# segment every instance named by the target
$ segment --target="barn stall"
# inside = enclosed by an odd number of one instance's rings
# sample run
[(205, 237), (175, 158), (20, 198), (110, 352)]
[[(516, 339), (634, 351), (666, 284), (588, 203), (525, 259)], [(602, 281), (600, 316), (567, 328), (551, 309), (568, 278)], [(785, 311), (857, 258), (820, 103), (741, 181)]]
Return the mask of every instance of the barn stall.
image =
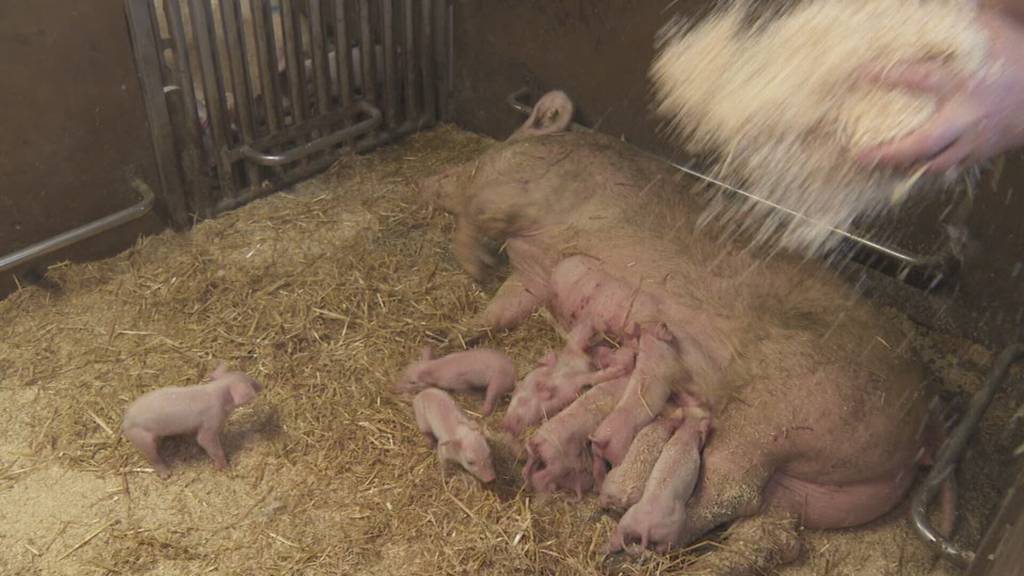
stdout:
[[(140, 216), (153, 189), (165, 221), (188, 230), (146, 235), (118, 256), (96, 262), (54, 262), (34, 285), (21, 285), (0, 304), (4, 320), (2, 461), (3, 570), (16, 574), (147, 573), (687, 573), (687, 566), (709, 552), (741, 554), (723, 529), (682, 550), (632, 559), (603, 553), (616, 520), (588, 497), (532, 493), (519, 474), (526, 459), (521, 443), (500, 430), (500, 414), (483, 419), (499, 478), (485, 487), (454, 466), (441, 466), (416, 427), (409, 398), (391, 387), (425, 343), (447, 352), (463, 349), (473, 330), (465, 323), (485, 306), (496, 285), (476, 283), (462, 271), (451, 250), (452, 218), (422, 200), (422, 179), (480, 155), (496, 143), (457, 126), (463, 124), (504, 137), (486, 123), (517, 125), (526, 97), (503, 80), (480, 81), (477, 93), (456, 90), (496, 55), (468, 52), (463, 70), (457, 57), (468, 42), (494, 43), (504, 8), (485, 18), (478, 7), (438, 2), (365, 2), (282, 3), (127, 2), (125, 6), (153, 150), (156, 178), (132, 180), (142, 205), (74, 230), (72, 235), (15, 251), (21, 263)], [(131, 399), (157, 387), (196, 384), (217, 360), (225, 360), (264, 382), (265, 392), (231, 419), (223, 437), (232, 470), (216, 472), (193, 440), (169, 440), (163, 448), (174, 475), (162, 482), (120, 433), (120, 420)], [(921, 307), (921, 299), (947, 300), (909, 285), (921, 270), (887, 275), (891, 261), (863, 251), (843, 275), (865, 290), (883, 315), (902, 327), (946, 400), (963, 412), (995, 362), (1001, 342)], [(779, 574), (918, 574), (955, 572), (914, 529), (908, 500), (868, 526), (829, 531), (803, 530), (804, 549), (795, 563), (778, 569)], [(957, 470), (959, 505), (954, 544), (972, 551), (995, 526), (1018, 440), (1013, 384), (999, 393)], [(546, 314), (537, 313), (519, 330), (483, 334), (483, 344), (509, 352), (521, 376), (562, 339)], [(522, 17), (512, 28), (529, 27), (536, 17), (567, 37), (604, 29), (615, 8), (565, 4)], [(602, 128), (603, 108), (582, 83), (580, 121)], [(522, 67), (538, 46), (508, 49)], [(278, 44), (283, 44), (283, 73), (270, 74)], [(460, 404), (475, 417), (479, 399), (459, 396)], [(484, 113), (480, 95), (499, 89), (509, 98), (488, 98)], [(530, 79), (541, 90), (559, 80)]]

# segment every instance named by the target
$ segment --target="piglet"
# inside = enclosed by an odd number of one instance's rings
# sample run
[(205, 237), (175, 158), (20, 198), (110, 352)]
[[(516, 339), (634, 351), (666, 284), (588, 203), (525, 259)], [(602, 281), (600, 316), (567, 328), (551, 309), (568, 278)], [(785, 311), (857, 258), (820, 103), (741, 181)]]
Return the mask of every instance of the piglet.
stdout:
[(602, 346), (596, 347), (588, 354), (580, 342), (571, 338), (560, 352), (550, 352), (542, 358), (538, 366), (516, 385), (510, 404), (502, 423), (503, 428), (515, 435), (519, 435), (527, 428), (552, 417), (579, 397), (586, 388), (629, 374), (634, 365), (635, 351), (629, 348), (612, 349)]
[(395, 387), (399, 392), (417, 392), (426, 388), (433, 387), (453, 391), (462, 391), (474, 389), (486, 389), (485, 399), (481, 409), (483, 415), (490, 415), (493, 411), (496, 403), (500, 398), (515, 389), (516, 369), (514, 363), (507, 355), (495, 350), (481, 348), (450, 354), (441, 358), (434, 358), (431, 347), (424, 347), (422, 351), (420, 360), (412, 363), (405, 371), (400, 381)]
[(465, 413), (458, 407), (450, 395), (440, 389), (429, 388), (419, 392), (412, 402), (418, 427), (427, 439), (432, 448), (436, 448), (442, 462), (453, 461), (458, 463), (482, 482), (487, 483), (495, 480), (496, 476), (493, 466), (489, 447), (478, 425), (467, 417)]
[[(599, 503), (604, 508), (623, 511), (628, 509), (640, 500), (646, 483), (665, 445), (672, 436), (679, 422), (676, 418), (660, 417), (653, 422), (644, 427), (636, 436), (621, 464), (611, 470), (601, 484)], [(604, 468), (603, 463), (595, 468), (595, 474), (599, 475)]]
[(233, 410), (254, 400), (262, 388), (260, 383), (244, 373), (228, 371), (222, 363), (208, 377), (208, 383), (185, 387), (166, 387), (146, 393), (134, 401), (125, 412), (122, 428), (123, 434), (144, 456), (161, 478), (165, 479), (170, 476), (170, 471), (158, 452), (158, 442), (163, 437), (182, 434), (195, 434), (198, 443), (210, 457), (218, 469), (225, 469), (228, 465), (220, 440), (220, 434), (227, 418)]
[(537, 492), (549, 492), (560, 488), (574, 491), (579, 498), (593, 487), (592, 464), (588, 446), (588, 436), (614, 407), (628, 384), (628, 379), (623, 377), (598, 384), (589, 390), (567, 408), (540, 426), (527, 442), (528, 459), (523, 471), (524, 480)]
[(683, 383), (688, 379), (688, 373), (680, 361), (676, 340), (665, 324), (659, 323), (651, 327), (635, 328), (639, 335), (635, 369), (631, 373), (629, 385), (618, 405), (599, 426), (590, 439), (593, 454), (598, 464), (614, 467), (621, 464), (637, 432), (654, 419), (662, 410), (673, 393), (674, 387)]
[(638, 502), (628, 509), (619, 522), (609, 544), (609, 552), (617, 552), (639, 539), (642, 549), (652, 545), (659, 552), (665, 552), (678, 541), (686, 518), (686, 504), (696, 487), (701, 465), (701, 454), (710, 425), (710, 420), (706, 412), (698, 408), (691, 408), (686, 411), (683, 422), (665, 445), (646, 483), (642, 496)]

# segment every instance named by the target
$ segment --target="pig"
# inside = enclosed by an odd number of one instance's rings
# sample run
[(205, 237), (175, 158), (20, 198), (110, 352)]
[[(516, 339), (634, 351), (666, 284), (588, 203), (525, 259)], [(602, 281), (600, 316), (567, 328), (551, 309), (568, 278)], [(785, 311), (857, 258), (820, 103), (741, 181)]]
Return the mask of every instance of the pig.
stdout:
[[(824, 529), (858, 526), (885, 515), (904, 498), (917, 472), (932, 390), (926, 388), (920, 363), (901, 344), (910, 337), (905, 323), (882, 314), (824, 264), (780, 250), (770, 255), (715, 219), (700, 218), (714, 205), (728, 200), (666, 164), (616, 138), (594, 133), (569, 132), (572, 103), (562, 91), (544, 94), (514, 139), (495, 145), (478, 157), (418, 183), (424, 199), (456, 216), (451, 250), (465, 272), (482, 282), (496, 275), (504, 261), (510, 269), (486, 308), (466, 321), (473, 329), (514, 329), (543, 307), (564, 332), (583, 321), (604, 322), (610, 338), (624, 340), (633, 325), (666, 324), (669, 341), (648, 334), (638, 349), (632, 376), (645, 403), (647, 391), (694, 397), (711, 412), (716, 427), (702, 454), (702, 475), (694, 491), (675, 545), (685, 546), (718, 526), (773, 515), (795, 517), (805, 526)], [(616, 430), (636, 430), (636, 414), (622, 414), (623, 423), (608, 421), (607, 428), (608, 458), (616, 457)], [(497, 245), (507, 258), (496, 258)]]
[[(676, 419), (669, 417), (659, 417), (639, 431), (621, 464), (610, 471), (601, 484), (599, 502), (602, 508), (625, 511), (639, 501), (643, 493), (644, 486), (664, 446), (672, 436), (679, 423)], [(602, 462), (600, 470), (604, 469)]]
[[(590, 439), (596, 467), (601, 467), (606, 463), (613, 467), (620, 465), (630, 446), (637, 431), (647, 424), (662, 410), (672, 393), (674, 384), (686, 378), (686, 372), (680, 361), (678, 352), (674, 347), (674, 339), (664, 323), (658, 323), (652, 328), (643, 328), (643, 333), (640, 337), (638, 355), (642, 355), (646, 361), (631, 374), (629, 387), (616, 407), (601, 424)], [(596, 471), (598, 478), (603, 478), (603, 472), (598, 468)], [(634, 332), (642, 329), (633, 327)]]
[(228, 465), (220, 440), (220, 435), (227, 418), (233, 410), (254, 400), (263, 387), (259, 382), (242, 372), (228, 371), (225, 364), (221, 364), (208, 375), (208, 383), (185, 387), (166, 387), (149, 392), (136, 399), (127, 409), (123, 418), (122, 431), (125, 437), (138, 449), (161, 478), (166, 480), (170, 475), (170, 470), (159, 454), (158, 443), (162, 437), (185, 434), (195, 434), (198, 443), (213, 461), (216, 468), (225, 470)]
[(413, 401), (414, 412), (418, 427), (432, 448), (436, 448), (439, 457), (442, 462), (454, 461), (484, 484), (494, 481), (496, 477), (488, 444), (478, 425), (467, 417), (465, 413), (459, 408), (450, 395), (440, 389), (428, 388), (418, 393)]
[(620, 520), (611, 538), (608, 551), (613, 552), (621, 550), (632, 541), (639, 540), (643, 549), (651, 545), (660, 552), (665, 552), (675, 543), (682, 531), (686, 515), (686, 505), (696, 486), (700, 470), (700, 456), (710, 424), (709, 418), (701, 410), (692, 410), (687, 413), (683, 422), (674, 432), (659, 456), (644, 487), (642, 496), (638, 502), (630, 507)]
[(560, 352), (550, 352), (542, 358), (538, 366), (516, 385), (510, 404), (502, 423), (503, 428), (514, 435), (519, 435), (527, 428), (553, 416), (572, 402), (587, 388), (608, 380), (626, 376), (632, 368), (633, 355), (631, 350), (621, 349), (615, 352), (601, 353), (603, 365), (594, 366), (595, 362), (583, 351), (570, 345)]
[(401, 392), (416, 392), (428, 387), (434, 387), (452, 391), (460, 391), (485, 388), (485, 398), (480, 412), (485, 416), (491, 414), (499, 400), (514, 389), (516, 378), (516, 368), (513, 361), (507, 355), (495, 350), (481, 348), (450, 354), (440, 358), (435, 358), (431, 347), (423, 347), (420, 360), (412, 363), (405, 371), (395, 389)]
[(628, 382), (627, 378), (619, 378), (598, 384), (589, 390), (567, 408), (543, 424), (526, 442), (528, 458), (523, 470), (524, 481), (537, 492), (550, 492), (560, 488), (573, 491), (578, 499), (593, 488), (592, 465), (587, 444), (588, 435), (612, 409), (624, 391)]

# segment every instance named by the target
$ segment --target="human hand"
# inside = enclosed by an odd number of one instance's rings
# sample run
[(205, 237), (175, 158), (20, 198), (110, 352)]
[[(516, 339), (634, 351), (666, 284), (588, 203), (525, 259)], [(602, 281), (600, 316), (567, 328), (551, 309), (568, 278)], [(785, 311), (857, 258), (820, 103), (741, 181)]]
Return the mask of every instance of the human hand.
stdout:
[(856, 158), (864, 164), (898, 166), (927, 161), (926, 170), (933, 173), (942, 173), (963, 163), (978, 162), (1015, 147), (1024, 144), (1024, 25), (996, 12), (988, 12), (979, 18), (989, 35), (990, 45), (989, 60), (991, 67), (972, 77), (952, 76), (939, 63), (925, 61), (909, 63), (886, 70), (871, 70), (866, 73), (868, 80), (892, 87), (933, 96), (938, 100), (938, 110), (925, 125), (904, 138), (860, 151)]

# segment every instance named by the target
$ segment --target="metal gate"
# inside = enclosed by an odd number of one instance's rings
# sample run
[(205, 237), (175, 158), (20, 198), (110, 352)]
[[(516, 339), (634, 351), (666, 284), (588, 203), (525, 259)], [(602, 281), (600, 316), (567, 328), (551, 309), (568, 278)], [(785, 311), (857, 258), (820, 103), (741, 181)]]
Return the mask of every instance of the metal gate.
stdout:
[(124, 0), (161, 181), (163, 203), (176, 227), (223, 212), (325, 169), (343, 153), (366, 151), (448, 118), (452, 71), (452, 0)]

